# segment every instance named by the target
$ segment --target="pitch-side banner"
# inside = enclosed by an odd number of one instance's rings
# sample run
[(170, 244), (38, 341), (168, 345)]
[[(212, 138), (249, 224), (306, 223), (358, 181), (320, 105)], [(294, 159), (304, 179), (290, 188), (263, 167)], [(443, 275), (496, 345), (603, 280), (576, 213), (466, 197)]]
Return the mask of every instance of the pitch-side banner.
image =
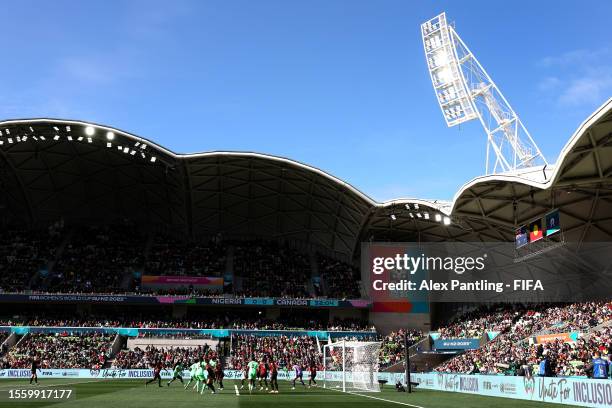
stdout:
[(540, 247), (528, 256), (523, 253), (517, 253), (514, 242), (491, 243), (475, 242), (458, 243), (454, 242), (437, 243), (363, 243), (361, 265), (362, 281), (367, 288), (373, 312), (427, 312), (426, 305), (435, 302), (577, 302), (600, 300), (609, 300), (612, 291), (612, 243), (584, 243), (579, 246), (570, 242)]
[[(473, 375), (465, 375), (438, 373), (411, 374), (411, 381), (419, 384), (417, 388), (517, 399), (598, 408), (612, 408), (612, 380), (595, 380), (583, 378), (529, 377)], [(139, 379), (152, 378), (154, 370), (146, 369), (44, 369), (39, 372), (39, 378), (110, 379)], [(25, 382), (30, 376), (30, 369), (0, 369), (0, 380), (4, 378), (23, 378)], [(404, 382), (404, 375), (400, 373), (378, 373), (378, 380), (386, 380), (390, 387), (398, 381)], [(225, 370), (225, 379), (230, 380), (237, 380), (242, 378), (244, 372), (236, 370)], [(323, 374), (328, 381), (341, 381), (342, 377), (340, 372), (327, 371)], [(291, 380), (291, 373), (282, 369), (279, 373), (279, 380)], [(163, 379), (170, 379), (173, 373), (169, 370), (160, 372)], [(183, 371), (183, 378), (190, 378), (190, 371)], [(346, 381), (350, 381), (349, 375)]]
[(412, 374), (411, 381), (419, 383), (418, 388), (482, 395), (487, 396), (511, 398), (534, 401), (564, 404), (588, 407), (612, 407), (612, 380), (598, 380), (578, 378), (532, 377), (469, 375), (465, 375), (434, 373)]

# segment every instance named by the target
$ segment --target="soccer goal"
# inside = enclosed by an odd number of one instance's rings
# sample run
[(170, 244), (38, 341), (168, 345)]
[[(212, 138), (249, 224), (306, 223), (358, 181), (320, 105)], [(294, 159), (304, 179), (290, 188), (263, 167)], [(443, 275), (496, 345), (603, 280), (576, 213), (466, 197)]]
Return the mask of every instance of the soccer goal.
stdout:
[(324, 388), (336, 389), (344, 391), (379, 392), (380, 386), (378, 379), (380, 342), (339, 341), (334, 343), (325, 345), (323, 349), (324, 374), (323, 378)]

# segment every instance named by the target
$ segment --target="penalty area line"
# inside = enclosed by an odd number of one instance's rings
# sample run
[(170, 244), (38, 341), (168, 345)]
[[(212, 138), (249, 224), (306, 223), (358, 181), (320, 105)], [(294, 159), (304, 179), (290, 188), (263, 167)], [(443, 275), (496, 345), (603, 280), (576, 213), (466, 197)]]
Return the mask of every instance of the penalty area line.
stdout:
[[(353, 395), (377, 400), (385, 402), (397, 404), (411, 407), (416, 408), (425, 408), (425, 407), (408, 403), (397, 401), (387, 399), (373, 396), (369, 395), (366, 395), (351, 391), (347, 391), (343, 393), (345, 393)], [(342, 393), (344, 392), (342, 391), (329, 388), (323, 388), (325, 389), (335, 391)]]

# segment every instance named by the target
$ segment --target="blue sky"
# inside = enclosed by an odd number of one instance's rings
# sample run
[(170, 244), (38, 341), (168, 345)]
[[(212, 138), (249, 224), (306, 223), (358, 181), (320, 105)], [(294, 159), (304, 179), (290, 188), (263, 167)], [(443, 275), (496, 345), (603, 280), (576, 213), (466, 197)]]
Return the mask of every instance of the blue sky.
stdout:
[(475, 121), (456, 128), (447, 128), (437, 105), (426, 68), (419, 30), (420, 23), (445, 10), (458, 31), (511, 103), (550, 162), (555, 162), (560, 150), (580, 123), (612, 94), (612, 45), (609, 28), (612, 1), (517, 1), (496, 3), (492, 1), (440, 2), (398, 0), (220, 1), (36, 1), (3, 2), (0, 75), (0, 118), (54, 117), (99, 122), (149, 138), (179, 153), (220, 150), (255, 151), (287, 157), (313, 165), (343, 179), (377, 200), (405, 197), (450, 199), (461, 185), (484, 172), (485, 134)]

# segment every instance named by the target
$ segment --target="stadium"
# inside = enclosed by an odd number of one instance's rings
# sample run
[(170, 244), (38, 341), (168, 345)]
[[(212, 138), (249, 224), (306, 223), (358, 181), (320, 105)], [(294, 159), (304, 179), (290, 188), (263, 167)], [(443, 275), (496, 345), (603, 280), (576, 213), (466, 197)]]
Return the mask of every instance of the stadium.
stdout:
[[(458, 406), (612, 406), (612, 301), (609, 283), (609, 264), (587, 252), (589, 262), (575, 281), (557, 273), (530, 272), (550, 292), (520, 301), (498, 298), (464, 301), (466, 295), (441, 302), (418, 298), (374, 295), (367, 266), (371, 252), (402, 245), (511, 244), (514, 264), (525, 264), (551, 254), (576, 268), (573, 256), (612, 239), (612, 98), (579, 124), (554, 163), (534, 161), (466, 181), (450, 201), (409, 198), (378, 202), (346, 181), (308, 164), (262, 153), (225, 151), (179, 154), (137, 134), (88, 121), (43, 118), (0, 120), (0, 392), (0, 406), (15, 406), (18, 398), (28, 405), (91, 406), (123, 404), (130, 407), (205, 404), (211, 406), (265, 406), (270, 404), (441, 407)], [(542, 237), (532, 238), (553, 220), (560, 227)], [(478, 104), (460, 101), (462, 113)], [(572, 290), (578, 298), (560, 302)], [(428, 30), (424, 24), (423, 33), (427, 55)], [(430, 67), (435, 90), (436, 67)], [(499, 164), (505, 156), (496, 150)]]

